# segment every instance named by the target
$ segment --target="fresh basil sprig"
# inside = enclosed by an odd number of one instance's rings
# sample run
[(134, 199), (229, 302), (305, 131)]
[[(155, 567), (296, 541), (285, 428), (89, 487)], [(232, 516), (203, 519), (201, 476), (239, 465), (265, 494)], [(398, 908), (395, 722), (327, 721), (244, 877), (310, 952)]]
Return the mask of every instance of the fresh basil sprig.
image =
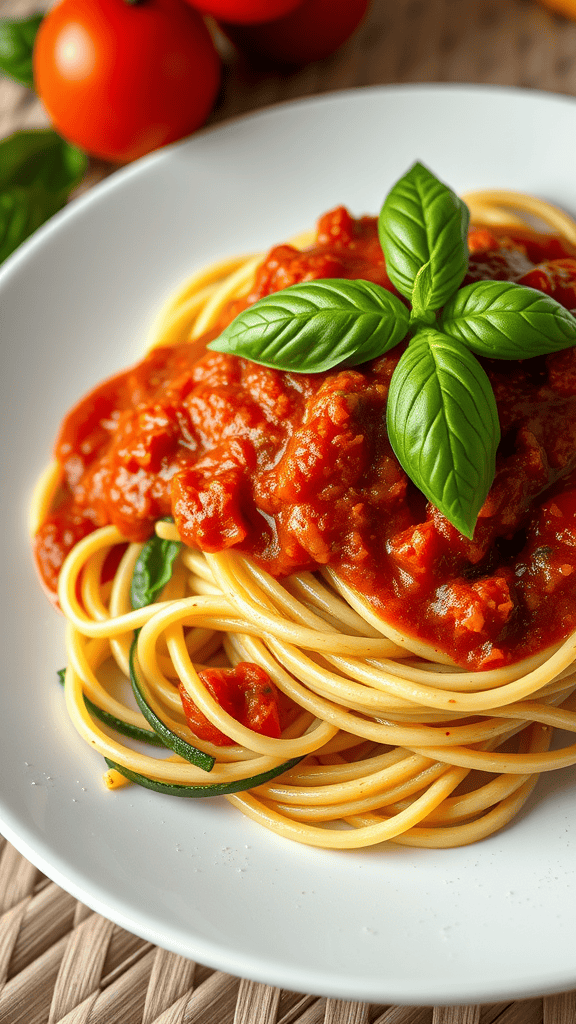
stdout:
[(32, 58), (34, 43), (38, 29), (43, 19), (43, 15), (39, 13), (26, 18), (14, 20), (10, 19), (0, 19), (0, 73), (4, 73), (28, 88), (34, 88)]
[(479, 281), (461, 288), (446, 304), (439, 319), (441, 329), (460, 341), (479, 356), (511, 360), (522, 359), (532, 355), (541, 355), (571, 347), (574, 343), (574, 316), (549, 296), (535, 289), (506, 281)]
[(130, 592), (131, 604), (134, 609), (145, 607), (152, 603), (157, 596), (172, 577), (174, 562), (180, 550), (181, 542), (163, 539), (154, 534), (144, 545), (134, 566)]
[(50, 217), (64, 206), (72, 189), (80, 182), (87, 165), (87, 158), (82, 152), (62, 139), (59, 135), (50, 129), (17, 132), (0, 142), (0, 262), (4, 259), (34, 231)]
[(480, 509), (494, 477), (496, 449), (500, 436), (499, 420), (494, 395), (487, 375), (480, 364), (462, 344), (438, 331), (432, 329), (419, 331), (400, 359), (392, 378), (388, 398), (387, 422), (390, 441), (400, 464), (411, 468), (410, 477), (419, 488), (465, 536), (471, 536)]
[(399, 292), (412, 301), (415, 318), (431, 313), (441, 307), (461, 284), (468, 268), (468, 252), (467, 239), (469, 212), (465, 203), (449, 188), (441, 182), (420, 163), (416, 163), (393, 187), (385, 200), (378, 221), (379, 238), (385, 255), (388, 275)]
[[(53, 130), (18, 131), (0, 143), (0, 263), (12, 253), (27, 237), (64, 206), (72, 191), (84, 175), (87, 165), (87, 157), (79, 150), (65, 141)], [(23, 19), (0, 19), (0, 72), (11, 77), (26, 87), (33, 89), (33, 50), (37, 33), (44, 16), (39, 13)]]
[(340, 365), (357, 365), (384, 353), (406, 338), (409, 343), (392, 376), (387, 411), (387, 427), (393, 449), (405, 472), (428, 498), (464, 536), (472, 538), (476, 520), (494, 478), (496, 450), (500, 434), (495, 400), (487, 375), (471, 353), (495, 359), (524, 359), (576, 345), (576, 319), (550, 296), (512, 282), (483, 281), (460, 288), (468, 267), (467, 235), (469, 216), (466, 204), (419, 162), (392, 187), (379, 215), (379, 235), (391, 281), (412, 307), (411, 312), (392, 294), (367, 281), (334, 279), (301, 283), (264, 298), (242, 312), (209, 347), (286, 371), (315, 373)]
[(312, 281), (293, 285), (263, 298), (238, 316), (210, 346), (215, 350), (243, 356), (261, 364), (284, 370), (296, 369), (300, 372), (316, 372), (328, 370), (342, 363), (353, 365), (368, 361), (396, 346), (406, 335), (410, 315), (403, 303), (387, 289), (367, 281), (333, 279)]

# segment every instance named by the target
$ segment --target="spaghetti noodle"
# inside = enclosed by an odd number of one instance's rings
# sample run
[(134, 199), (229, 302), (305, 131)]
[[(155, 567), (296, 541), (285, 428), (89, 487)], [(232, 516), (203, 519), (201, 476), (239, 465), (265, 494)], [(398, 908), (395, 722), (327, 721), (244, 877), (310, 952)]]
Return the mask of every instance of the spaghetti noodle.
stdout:
[[(576, 763), (576, 743), (550, 750), (553, 729), (576, 732), (576, 631), (547, 648), (480, 672), (454, 664), (449, 653), (385, 616), (334, 568), (298, 571), (277, 580), (259, 561), (235, 546), (203, 551), (188, 544), (179, 546), (170, 575), (155, 600), (134, 609), (131, 595), (135, 569), (148, 541), (129, 541), (116, 525), (105, 525), (76, 540), (59, 573), (58, 602), (67, 620), (65, 698), (71, 721), (85, 741), (108, 760), (107, 785), (112, 789), (132, 780), (163, 793), (184, 796), (222, 795), (242, 812), (280, 836), (319, 847), (349, 850), (390, 840), (410, 846), (445, 847), (474, 843), (506, 825), (522, 809), (541, 773)], [(158, 314), (148, 351), (187, 344), (193, 361), (233, 309), (251, 295), (262, 255), (224, 261), (193, 276)], [(202, 680), (208, 665), (238, 666), (246, 663), (259, 665), (292, 708), (280, 736), (259, 734), (224, 709)], [(481, 191), (467, 197), (474, 219), (484, 225), (523, 229), (536, 218), (576, 246), (576, 224), (562, 212), (528, 195)], [(64, 480), (62, 464), (55, 462), (39, 481), (31, 512), (31, 531), (35, 535), (59, 503)], [(196, 736), (189, 727), (179, 686), (207, 721), (229, 739), (224, 746)], [(142, 711), (116, 696), (106, 684), (111, 663), (134, 685)], [(159, 542), (181, 542), (176, 524), (158, 518), (154, 530)], [(149, 723), (155, 723), (170, 750), (140, 746), (142, 740), (158, 741)], [(301, 235), (294, 247), (305, 249), (313, 239)], [(117, 566), (111, 579), (105, 569), (113, 558)]]

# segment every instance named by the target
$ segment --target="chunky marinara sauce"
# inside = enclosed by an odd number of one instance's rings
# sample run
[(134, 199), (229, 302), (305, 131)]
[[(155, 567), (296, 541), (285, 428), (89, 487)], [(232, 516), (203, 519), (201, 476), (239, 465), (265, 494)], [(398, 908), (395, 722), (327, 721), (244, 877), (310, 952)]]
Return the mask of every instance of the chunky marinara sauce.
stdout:
[[(479, 516), (473, 541), (463, 538), (410, 482), (394, 457), (384, 425), (387, 393), (400, 348), (364, 366), (311, 375), (274, 371), (237, 357), (209, 352), (194, 362), (188, 344), (154, 350), (141, 363), (97, 387), (68, 414), (57, 438), (55, 454), (65, 469), (66, 495), (38, 532), (35, 557), (45, 586), (54, 594), (61, 563), (74, 542), (97, 527), (113, 522), (129, 540), (147, 539), (157, 518), (173, 515), (183, 541), (212, 553), (232, 546), (251, 555), (275, 576), (331, 565), (395, 625), (443, 649), (463, 665), (480, 669), (501, 666), (561, 639), (576, 626), (576, 349), (518, 362), (483, 361), (496, 393), (502, 431), (495, 481)], [(390, 288), (374, 218), (353, 219), (343, 207), (320, 218), (315, 245), (303, 253), (285, 244), (272, 250), (259, 272), (248, 302), (298, 281), (331, 277), (364, 277)], [(576, 250), (548, 236), (515, 231), (513, 236), (471, 229), (468, 281), (486, 278), (512, 279), (544, 290), (570, 309), (576, 307)], [(238, 305), (227, 310), (228, 321), (238, 310)]]

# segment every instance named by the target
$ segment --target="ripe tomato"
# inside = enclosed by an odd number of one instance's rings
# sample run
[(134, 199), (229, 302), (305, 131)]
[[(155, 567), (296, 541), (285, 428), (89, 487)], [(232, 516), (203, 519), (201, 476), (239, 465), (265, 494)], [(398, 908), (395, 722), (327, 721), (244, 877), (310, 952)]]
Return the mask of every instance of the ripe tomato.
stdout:
[(576, 257), (569, 257), (547, 260), (526, 273), (519, 279), (519, 283), (535, 288), (551, 296), (567, 309), (572, 310), (576, 307)]
[(248, 24), (265, 22), (280, 18), (294, 10), (303, 0), (186, 0), (203, 13), (234, 24)]
[(203, 123), (214, 104), (220, 81), (220, 59), (201, 16), (179, 0), (148, 0), (132, 5), (124, 0), (61, 0), (45, 17), (37, 34), (33, 57), (35, 87), (56, 130), (65, 138), (93, 155), (112, 161), (126, 162), (191, 133)]
[(332, 53), (347, 40), (360, 23), (367, 9), (369, 0), (305, 0), (291, 13), (263, 25), (239, 26), (228, 22), (220, 23), (224, 32), (239, 49), (256, 58), (288, 65), (300, 65), (323, 59)]
[[(240, 662), (233, 668), (209, 668), (200, 672), (199, 676), (210, 694), (219, 704), (221, 708), (242, 725), (262, 735), (279, 738), (281, 733), (278, 691), (265, 670), (252, 662)], [(179, 692), (186, 720), (192, 732), (200, 738), (219, 746), (228, 745), (233, 741), (212, 724), (190, 697), (181, 682)]]

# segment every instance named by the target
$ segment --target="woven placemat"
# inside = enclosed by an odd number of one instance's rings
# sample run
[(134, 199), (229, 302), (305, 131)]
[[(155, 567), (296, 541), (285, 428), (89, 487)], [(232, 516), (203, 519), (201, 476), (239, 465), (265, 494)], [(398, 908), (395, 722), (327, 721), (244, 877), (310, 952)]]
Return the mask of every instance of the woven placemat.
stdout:
[[(339, 1001), (283, 991), (227, 975), (154, 947), (92, 912), (44, 876), (0, 836), (0, 1024), (457, 1024), (576, 1024), (576, 993), (480, 1007), (389, 1007)], [(535, 0), (373, 0), (368, 16), (357, 33), (332, 59), (287, 73), (258, 70), (227, 50), (223, 87), (211, 123), (283, 100), (353, 87), (396, 82), (463, 82), (523, 86), (576, 96), (576, 23), (553, 14)], [(33, 93), (0, 76), (0, 139), (21, 128), (45, 126), (46, 118)], [(0, 17), (22, 16), (49, 6), (34, 0), (0, 0)], [(93, 160), (81, 189), (85, 190), (114, 169), (109, 165)]]
[(576, 1019), (576, 993), (485, 1006), (433, 1007), (386, 1006), (338, 1000), (290, 992), (230, 976), (165, 951), (134, 936), (86, 908), (36, 869), (0, 836), (0, 1024), (573, 1024)]

